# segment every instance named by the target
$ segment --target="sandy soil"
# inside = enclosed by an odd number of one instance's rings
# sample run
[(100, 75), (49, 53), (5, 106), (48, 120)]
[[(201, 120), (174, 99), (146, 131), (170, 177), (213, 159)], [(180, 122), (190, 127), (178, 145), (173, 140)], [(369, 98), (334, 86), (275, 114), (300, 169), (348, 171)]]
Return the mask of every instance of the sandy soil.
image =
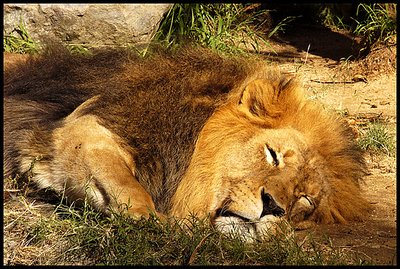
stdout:
[[(357, 39), (354, 43), (347, 34), (332, 31), (322, 28), (302, 26), (289, 32), (275, 41), (271, 41), (272, 47), (277, 54), (272, 53), (270, 48), (266, 48), (264, 52), (267, 58), (280, 63), (280, 68), (285, 72), (297, 75), (300, 79), (308, 95), (323, 102), (327, 107), (345, 115), (353, 126), (357, 135), (361, 132), (367, 123), (379, 120), (387, 125), (391, 134), (396, 137), (396, 47), (375, 47), (364, 60), (351, 61), (349, 57), (357, 46)], [(363, 223), (353, 223), (346, 225), (331, 225), (319, 226), (311, 231), (298, 231), (299, 236), (303, 236), (311, 234), (315, 237), (320, 237), (323, 244), (327, 234), (331, 239), (330, 244), (347, 252), (352, 252), (362, 258), (370, 260), (377, 264), (397, 264), (396, 163), (396, 158), (383, 155), (367, 153), (366, 157), (370, 174), (366, 177), (362, 187), (374, 209), (368, 221)]]

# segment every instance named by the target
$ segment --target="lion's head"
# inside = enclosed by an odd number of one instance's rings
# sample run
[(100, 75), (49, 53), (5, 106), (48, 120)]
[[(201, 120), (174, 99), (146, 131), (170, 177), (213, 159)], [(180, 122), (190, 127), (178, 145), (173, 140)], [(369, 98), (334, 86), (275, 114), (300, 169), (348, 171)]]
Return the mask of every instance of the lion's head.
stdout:
[(227, 103), (216, 110), (206, 123), (199, 136), (192, 159), (186, 174), (176, 192), (173, 202), (172, 214), (176, 216), (185, 216), (192, 212), (201, 215), (208, 215), (215, 226), (223, 232), (240, 234), (249, 240), (256, 238), (263, 238), (276, 228), (276, 224), (283, 220), (288, 221), (298, 227), (314, 223), (322, 223), (345, 222), (349, 220), (362, 219), (369, 207), (368, 202), (362, 197), (358, 184), (365, 171), (361, 153), (354, 143), (347, 128), (335, 117), (327, 112), (320, 106), (306, 99), (304, 95), (293, 79), (277, 78), (274, 80), (256, 79), (246, 84), (243, 90), (233, 91)]

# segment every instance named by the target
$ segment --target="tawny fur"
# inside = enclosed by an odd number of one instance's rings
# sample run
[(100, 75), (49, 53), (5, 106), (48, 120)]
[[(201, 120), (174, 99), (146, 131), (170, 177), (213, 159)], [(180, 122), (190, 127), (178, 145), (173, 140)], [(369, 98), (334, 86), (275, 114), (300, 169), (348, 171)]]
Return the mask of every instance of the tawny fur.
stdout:
[[(5, 177), (23, 173), (37, 156), (33, 169), (34, 179), (41, 187), (52, 187), (59, 191), (67, 190), (74, 200), (88, 193), (93, 204), (101, 210), (122, 202), (132, 206), (129, 213), (138, 217), (147, 215), (146, 210), (153, 210), (162, 214), (184, 217), (191, 213), (205, 215), (220, 212), (221, 207), (227, 207), (248, 219), (258, 218), (263, 209), (262, 194), (266, 190), (286, 212), (289, 219), (322, 223), (343, 222), (363, 219), (370, 207), (360, 190), (359, 183), (365, 173), (365, 166), (360, 149), (356, 145), (350, 129), (335, 116), (327, 112), (319, 105), (309, 101), (294, 80), (281, 75), (256, 58), (242, 57), (222, 57), (205, 49), (184, 48), (174, 53), (159, 50), (144, 59), (129, 51), (100, 51), (90, 56), (73, 55), (55, 46), (39, 57), (32, 58), (20, 65), (13, 65), (5, 69), (4, 78), (4, 150)], [(266, 144), (280, 158), (279, 167), (265, 161)], [(312, 201), (312, 208), (306, 201)]]

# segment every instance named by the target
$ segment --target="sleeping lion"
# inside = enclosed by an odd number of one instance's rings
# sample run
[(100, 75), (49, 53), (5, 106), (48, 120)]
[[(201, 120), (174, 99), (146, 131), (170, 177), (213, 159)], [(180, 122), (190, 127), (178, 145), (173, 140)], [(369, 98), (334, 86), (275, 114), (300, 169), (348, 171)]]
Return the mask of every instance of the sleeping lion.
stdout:
[(262, 239), (273, 232), (276, 224), (285, 221), (296, 227), (306, 227), (319, 223), (343, 223), (366, 218), (370, 206), (360, 190), (359, 184), (366, 171), (362, 153), (356, 144), (349, 128), (336, 116), (324, 110), (321, 105), (307, 99), (294, 78), (284, 76), (256, 57), (222, 56), (203, 48), (185, 47), (174, 52), (157, 49), (144, 58), (129, 50), (100, 50), (87, 55), (70, 54), (65, 48), (49, 47), (43, 54), (4, 68), (4, 177), (14, 177), (30, 173), (31, 180), (40, 188), (50, 188), (65, 195), (69, 201), (78, 204), (86, 199), (97, 209), (105, 213), (116, 212), (127, 214), (136, 220), (154, 214), (162, 218), (183, 219), (189, 215), (208, 218), (217, 229), (224, 233), (239, 235), (249, 240)]

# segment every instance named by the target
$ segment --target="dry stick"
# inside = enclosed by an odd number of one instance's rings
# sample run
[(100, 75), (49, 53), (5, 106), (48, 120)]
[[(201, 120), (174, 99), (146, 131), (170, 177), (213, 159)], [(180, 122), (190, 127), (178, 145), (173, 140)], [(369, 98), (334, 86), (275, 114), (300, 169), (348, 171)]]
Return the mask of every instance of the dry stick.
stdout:
[(304, 64), (306, 64), (308, 57), (308, 55), (310, 47), (311, 44), (309, 42), (306, 54), (306, 58), (305, 59)]
[(188, 264), (189, 265), (191, 265), (193, 262), (195, 258), (195, 256), (198, 251), (198, 250), (204, 242), (209, 236), (213, 234), (214, 233), (210, 233), (206, 235), (199, 243), (195, 248), (192, 253), (189, 259)]
[(339, 82), (335, 81), (323, 81), (316, 79), (310, 79), (311, 82), (314, 82), (324, 84), (342, 84), (340, 83), (347, 84), (351, 84), (356, 83), (361, 81), (343, 81)]

